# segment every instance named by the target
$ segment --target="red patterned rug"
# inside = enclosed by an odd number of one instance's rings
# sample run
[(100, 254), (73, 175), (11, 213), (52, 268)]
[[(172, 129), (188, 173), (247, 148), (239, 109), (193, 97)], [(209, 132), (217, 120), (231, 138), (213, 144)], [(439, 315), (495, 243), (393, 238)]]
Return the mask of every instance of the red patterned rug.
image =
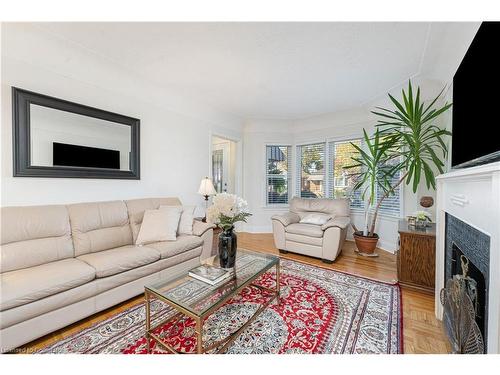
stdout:
[[(282, 260), (281, 287), (282, 300), (279, 304), (274, 302), (232, 343), (227, 352), (232, 354), (257, 353), (403, 353), (401, 292), (398, 284), (389, 284), (288, 260)], [(143, 302), (129, 309), (91, 327), (42, 349), (38, 353), (113, 353), (136, 354), (146, 353), (146, 341), (144, 337), (145, 311)], [(204, 322), (204, 340), (206, 344), (217, 341), (244, 324), (266, 297), (259, 288), (248, 287), (213, 314)], [(157, 330), (157, 334), (180, 351), (193, 352), (196, 345), (194, 321), (187, 317), (172, 323), (168, 323)], [(152, 302), (153, 321), (164, 319), (174, 311), (158, 300)], [(257, 280), (261, 284), (271, 288), (275, 283), (274, 272), (270, 271)], [(162, 353), (161, 347), (153, 346), (153, 353)]]

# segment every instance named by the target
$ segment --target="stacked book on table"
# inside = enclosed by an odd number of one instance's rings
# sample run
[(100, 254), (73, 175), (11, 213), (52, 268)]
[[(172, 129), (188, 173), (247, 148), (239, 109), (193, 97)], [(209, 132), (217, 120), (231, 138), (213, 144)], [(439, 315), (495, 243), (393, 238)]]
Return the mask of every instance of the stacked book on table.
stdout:
[(222, 268), (209, 265), (201, 265), (189, 271), (189, 276), (211, 285), (215, 285), (221, 283), (222, 281), (231, 279), (234, 275), (234, 271), (228, 270)]

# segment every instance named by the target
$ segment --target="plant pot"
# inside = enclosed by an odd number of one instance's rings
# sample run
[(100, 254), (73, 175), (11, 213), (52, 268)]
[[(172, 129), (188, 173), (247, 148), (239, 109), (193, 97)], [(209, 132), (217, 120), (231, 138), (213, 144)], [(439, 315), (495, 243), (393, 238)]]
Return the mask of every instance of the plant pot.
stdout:
[(229, 228), (231, 229), (224, 230), (219, 234), (218, 251), (220, 266), (223, 268), (233, 268), (235, 264), (236, 255), (237, 247), (237, 237), (235, 232), (234, 234), (234, 227)]
[(376, 233), (371, 237), (363, 236), (362, 232), (358, 231), (353, 234), (356, 245), (358, 250), (360, 254), (373, 255), (377, 244), (379, 239), (379, 237)]

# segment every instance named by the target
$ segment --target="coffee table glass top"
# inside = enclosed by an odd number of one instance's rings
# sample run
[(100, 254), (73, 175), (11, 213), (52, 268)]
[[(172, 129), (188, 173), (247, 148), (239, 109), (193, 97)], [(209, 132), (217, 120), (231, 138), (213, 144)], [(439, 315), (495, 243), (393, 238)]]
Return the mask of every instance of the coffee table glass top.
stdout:
[[(279, 263), (279, 257), (267, 254), (256, 253), (251, 251), (238, 249), (237, 252), (234, 278), (225, 280), (215, 285), (211, 285), (191, 277), (187, 273), (173, 280), (165, 281), (146, 286), (146, 289), (162, 297), (166, 300), (183, 308), (192, 314), (199, 316), (204, 314), (229, 296), (236, 294), (238, 290), (251, 282), (266, 271)], [(219, 266), (219, 260), (217, 256), (213, 256), (202, 263), (206, 264)]]

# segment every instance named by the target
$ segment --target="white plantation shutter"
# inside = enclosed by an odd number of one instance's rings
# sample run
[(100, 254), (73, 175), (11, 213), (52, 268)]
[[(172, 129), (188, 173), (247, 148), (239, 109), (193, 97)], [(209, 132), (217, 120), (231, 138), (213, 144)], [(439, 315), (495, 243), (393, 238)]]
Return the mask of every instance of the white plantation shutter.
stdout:
[(282, 146), (268, 145), (266, 148), (266, 204), (269, 205), (288, 204), (290, 195), (290, 186), (291, 174), (289, 169), (291, 165), (291, 146)]
[(354, 140), (329, 142), (329, 170), (328, 197), (333, 198), (343, 198), (348, 197), (351, 201), (351, 208), (364, 209), (364, 203), (361, 197), (361, 190), (354, 191), (353, 188), (356, 184), (357, 176), (352, 175), (359, 172), (357, 168), (349, 169), (344, 169), (344, 167), (357, 163), (351, 158), (360, 154), (352, 145), (351, 142), (360, 147), (362, 146), (362, 139), (352, 139)]
[(325, 155), (326, 143), (317, 143), (315, 144), (297, 146), (297, 196), (305, 198), (321, 198), (326, 196), (326, 166)]

